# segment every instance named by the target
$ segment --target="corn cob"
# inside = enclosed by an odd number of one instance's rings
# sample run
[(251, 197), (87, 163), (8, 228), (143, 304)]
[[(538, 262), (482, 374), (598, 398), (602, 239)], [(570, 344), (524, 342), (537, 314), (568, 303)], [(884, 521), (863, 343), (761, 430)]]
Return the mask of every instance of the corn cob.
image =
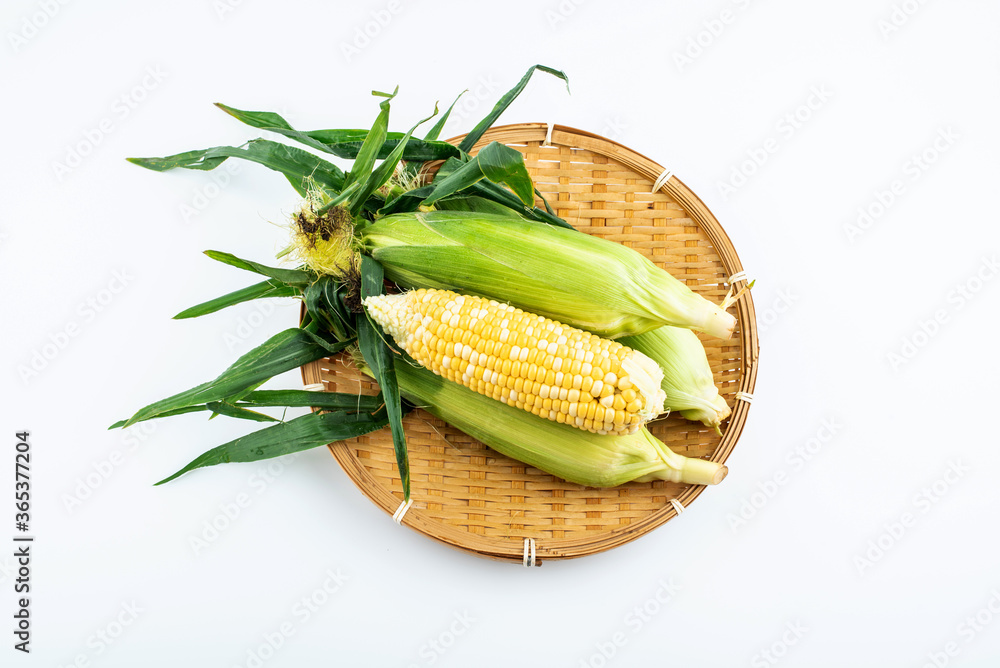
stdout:
[(656, 362), (663, 370), (664, 374), (661, 386), (667, 397), (665, 409), (678, 411), (682, 416), (690, 420), (699, 421), (721, 433), (720, 425), (731, 413), (731, 409), (723, 398), (719, 395), (704, 347), (696, 334), (690, 330), (667, 326), (638, 335), (619, 339), (622, 344), (644, 353)]
[(617, 343), (492, 300), (445, 291), (420, 289), (399, 294), (368, 297), (363, 303), (371, 316), (416, 362), (441, 376), (494, 399), (542, 417), (600, 434), (636, 433), (644, 423), (661, 413), (665, 397), (661, 388), (662, 372), (649, 357)]
[(610, 338), (642, 333), (667, 324), (694, 329), (721, 338), (730, 338), (736, 322), (733, 315), (699, 295), (634, 250), (594, 236), (508, 216), (454, 211), (392, 214), (363, 227), (359, 232), (364, 250), (383, 265), (387, 277), (402, 287), (458, 290), (510, 303), (536, 314)]
[(500, 453), (573, 483), (594, 487), (614, 487), (630, 481), (662, 480), (687, 484), (708, 485), (719, 484), (729, 470), (718, 463), (676, 454), (644, 428), (635, 433), (616, 436), (595, 434), (573, 429), (494, 401), (413, 364), (395, 364), (400, 393), (411, 402), (466, 433)]

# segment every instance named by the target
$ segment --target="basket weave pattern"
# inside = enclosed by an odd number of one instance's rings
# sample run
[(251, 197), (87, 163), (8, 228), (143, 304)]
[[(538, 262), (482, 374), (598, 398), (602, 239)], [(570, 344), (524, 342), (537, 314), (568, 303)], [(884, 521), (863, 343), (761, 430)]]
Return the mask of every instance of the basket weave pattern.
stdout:
[[(628, 542), (676, 516), (674, 500), (686, 508), (704, 488), (661, 481), (628, 484), (612, 489), (593, 489), (569, 483), (496, 453), (467, 435), (418, 409), (404, 419), (409, 453), (413, 505), (402, 522), (444, 543), (487, 557), (522, 562), (525, 538), (535, 539), (537, 560), (580, 557)], [(551, 131), (551, 145), (545, 142), (548, 128), (544, 123), (494, 127), (472, 151), (497, 140), (522, 152), (533, 180), (558, 215), (582, 231), (634, 248), (715, 303), (721, 302), (729, 288), (725, 280), (742, 269), (731, 242), (705, 205), (674, 176), (657, 193), (651, 191), (663, 168), (635, 152), (598, 136), (556, 125)], [(724, 341), (700, 335), (722, 395), (735, 412), (723, 426), (723, 438), (701, 424), (670, 416), (650, 424), (651, 432), (681, 454), (724, 462), (735, 445), (746, 418), (748, 403), (736, 399), (737, 391), (752, 393), (756, 371), (757, 342), (752, 301), (747, 293), (730, 309), (739, 318), (734, 338)], [(388, 429), (329, 446), (348, 475), (368, 496), (391, 515), (403, 497)], [(305, 383), (322, 382), (329, 391), (375, 394), (378, 387), (339, 356), (302, 367)], [(601, 280), (599, 276), (580, 276), (581, 281)]]

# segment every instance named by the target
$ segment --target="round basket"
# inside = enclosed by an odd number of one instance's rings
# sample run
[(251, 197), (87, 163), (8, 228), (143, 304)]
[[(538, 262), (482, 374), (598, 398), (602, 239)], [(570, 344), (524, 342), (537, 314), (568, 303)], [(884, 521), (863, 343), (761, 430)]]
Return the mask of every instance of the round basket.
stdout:
[[(410, 463), (412, 504), (401, 523), (449, 545), (491, 559), (538, 565), (544, 560), (574, 558), (600, 552), (633, 540), (672, 519), (701, 493), (705, 487), (663, 482), (631, 483), (612, 489), (589, 488), (567, 482), (499, 454), (422, 410), (413, 410), (404, 420)], [(632, 247), (717, 304), (730, 288), (726, 281), (743, 270), (734, 247), (717, 220), (697, 196), (655, 162), (611, 140), (572, 128), (537, 123), (502, 126), (488, 131), (472, 152), (496, 140), (523, 152), (530, 176), (558, 215), (582, 231)], [(758, 343), (752, 299), (747, 292), (731, 307), (739, 320), (734, 338), (725, 341), (701, 335), (719, 389), (733, 411), (720, 436), (701, 424), (670, 416), (650, 424), (650, 431), (680, 454), (725, 462), (740, 436), (748, 413), (749, 401), (737, 400), (754, 389)], [(392, 515), (403, 500), (390, 431), (384, 430), (328, 446), (352, 481), (383, 510)], [(329, 391), (375, 394), (378, 387), (341, 356), (312, 363), (302, 368), (305, 384), (323, 383)]]

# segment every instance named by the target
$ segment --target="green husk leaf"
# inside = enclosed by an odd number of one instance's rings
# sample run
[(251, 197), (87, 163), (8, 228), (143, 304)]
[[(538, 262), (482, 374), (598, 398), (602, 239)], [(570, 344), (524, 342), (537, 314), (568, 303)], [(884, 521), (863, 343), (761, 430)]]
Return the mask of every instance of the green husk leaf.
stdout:
[(293, 270), (271, 267), (252, 261), (241, 259), (229, 253), (218, 251), (208, 250), (203, 253), (214, 260), (248, 271), (260, 274), (277, 280), (289, 286), (304, 287), (311, 283), (315, 277), (311, 272), (302, 270)]
[[(453, 197), (445, 198), (436, 204), (438, 208), (455, 210), (478, 211), (489, 213), (513, 213), (526, 219), (568, 229), (576, 229), (564, 220), (547, 211), (534, 206), (527, 206), (513, 193), (500, 185), (489, 180), (483, 179), (464, 188), (455, 195), (456, 198), (467, 197), (475, 197), (498, 204), (510, 211), (499, 211), (492, 207), (473, 208), (462, 208), (462, 205), (454, 206), (442, 204)], [(456, 159), (449, 159), (441, 167), (435, 177), (435, 183), (448, 177), (457, 169), (462, 167), (464, 163)], [(411, 212), (417, 208), (401, 209), (400, 211)]]
[[(159, 418), (163, 418), (190, 413), (208, 410), (206, 406), (202, 405), (188, 406), (163, 412), (150, 418), (144, 418), (138, 421), (144, 421), (153, 417)], [(120, 420), (108, 427), (109, 430), (123, 428), (132, 423), (126, 418), (125, 420)]]
[(440, 134), (448, 120), (454, 107), (462, 96), (469, 91), (465, 90), (460, 93), (459, 94), (440, 119), (438, 120), (425, 137), (425, 141), (435, 141), (439, 139)]
[(264, 382), (278, 374), (298, 367), (336, 352), (346, 347), (346, 343), (333, 344), (310, 332), (296, 327), (281, 332), (240, 358), (216, 379), (149, 405), (141, 409), (121, 426), (126, 427), (143, 420), (161, 416), (186, 407), (229, 399), (241, 399), (241, 394), (254, 389)]
[(197, 317), (215, 312), (230, 306), (248, 301), (264, 298), (279, 297), (289, 297), (301, 294), (301, 290), (297, 287), (293, 287), (275, 279), (270, 279), (261, 282), (188, 308), (174, 316), (174, 319), (183, 319)]
[[(242, 400), (227, 404), (238, 408), (281, 407), (310, 407), (333, 411), (374, 413), (382, 408), (384, 402), (377, 396), (331, 392), (318, 392), (303, 390), (255, 390), (243, 396)], [(141, 420), (169, 417), (189, 413), (211, 411), (211, 404), (201, 404), (164, 412)], [(123, 428), (128, 420), (120, 420), (108, 428), (110, 429)]]
[[(356, 159), (369, 130), (339, 129), (304, 131), (295, 130), (283, 117), (276, 113), (240, 110), (217, 102), (217, 107), (244, 123), (256, 128), (282, 135), (316, 149), (346, 159)], [(435, 141), (437, 136), (429, 137), (425, 140), (412, 139), (407, 143), (401, 159), (413, 161), (441, 160), (460, 155), (460, 151), (454, 146), (445, 142)], [(378, 159), (384, 159), (400, 144), (405, 134), (397, 132), (388, 132), (378, 155)]]
[(242, 406), (263, 406), (310, 407), (347, 412), (361, 412), (374, 413), (382, 407), (383, 403), (379, 397), (375, 396), (347, 393), (300, 390), (257, 390), (245, 395), (237, 405)]
[(402, 194), (388, 202), (377, 213), (378, 217), (403, 212), (416, 212), (423, 201), (433, 190), (433, 186), (429, 185), (413, 189)]
[(365, 413), (348, 414), (340, 412), (312, 413), (262, 429), (209, 450), (172, 475), (156, 483), (163, 484), (195, 469), (224, 463), (257, 461), (302, 451), (364, 434), (384, 427), (389, 420), (382, 415), (376, 416)]
[(245, 148), (226, 146), (190, 151), (161, 158), (128, 158), (128, 162), (156, 171), (166, 171), (177, 168), (208, 170), (214, 169), (230, 157), (239, 158), (258, 163), (283, 174), (301, 196), (305, 196), (310, 184), (338, 192), (345, 186), (345, 175), (339, 167), (302, 149), (263, 139), (249, 141)]
[(220, 401), (206, 403), (206, 408), (215, 414), (240, 419), (262, 422), (279, 422), (279, 420), (268, 415), (239, 406)]
[(524, 164), (523, 155), (519, 152), (498, 142), (492, 142), (478, 153), (476, 157), (456, 168), (443, 178), (436, 178), (430, 195), (424, 199), (423, 204), (428, 206), (443, 198), (467, 188), (484, 179), (508, 185), (527, 208), (533, 206), (534, 187)]
[[(398, 86), (392, 95), (384, 95), (385, 99), (379, 103), (380, 112), (364, 140), (345, 182), (345, 186), (356, 182), (363, 183), (371, 175), (378, 153), (386, 138), (391, 101), (398, 90)], [(373, 95), (382, 95), (374, 91)]]
[(490, 127), (496, 122), (499, 117), (520, 93), (525, 87), (536, 69), (554, 75), (565, 81), (568, 89), (568, 78), (566, 74), (559, 70), (540, 65), (535, 65), (530, 68), (514, 88), (507, 92), (498, 102), (490, 112), (460, 143), (459, 149), (467, 154)]
[(543, 203), (546, 213), (553, 216), (555, 215), (554, 211), (548, 201), (540, 191), (536, 188), (534, 188), (534, 193)]
[(355, 338), (356, 320), (356, 314), (351, 312), (345, 304), (345, 298), (349, 291), (348, 287), (344, 284), (334, 280), (330, 280), (324, 283), (323, 299), (329, 314), (337, 318), (347, 333), (344, 339)]
[(324, 275), (315, 282), (307, 286), (303, 292), (304, 302), (308, 313), (325, 328), (332, 332), (335, 338), (340, 341), (350, 338), (347, 330), (341, 317), (335, 313), (331, 313), (327, 303), (327, 295), (328, 283), (338, 283), (332, 276)]
[(468, 192), (492, 201), (502, 204), (522, 216), (532, 221), (545, 223), (557, 227), (574, 230), (573, 226), (561, 218), (547, 211), (536, 206), (526, 207), (511, 193), (497, 184), (484, 180), (469, 188)]
[[(364, 360), (372, 370), (379, 386), (385, 405), (393, 438), (394, 450), (404, 493), (404, 502), (410, 498), (410, 482), (407, 449), (402, 422), (401, 400), (394, 365), (394, 354), (387, 343), (388, 338), (379, 326), (368, 317), (366, 312), (364, 317), (358, 317), (358, 343)], [(362, 299), (372, 296), (383, 294), (383, 270), (380, 264), (369, 257), (361, 255)]]
[[(335, 130), (320, 130), (307, 132), (309, 136), (322, 142), (330, 149), (330, 153), (345, 159), (355, 159), (360, 151), (367, 133), (366, 130), (339, 129)], [(410, 137), (402, 154), (402, 160), (417, 162), (443, 160), (452, 157), (459, 157), (462, 153), (456, 146), (443, 141), (429, 141)], [(385, 159), (398, 145), (406, 134), (399, 132), (387, 132), (383, 143), (377, 154), (378, 159)]]
[(353, 215), (357, 215), (360, 211), (362, 206), (376, 189), (380, 187), (391, 177), (400, 161), (406, 145), (415, 129), (438, 114), (438, 109), (436, 105), (433, 114), (415, 124), (406, 134), (397, 146), (376, 169), (374, 169), (360, 190), (352, 199), (352, 203), (349, 208)]

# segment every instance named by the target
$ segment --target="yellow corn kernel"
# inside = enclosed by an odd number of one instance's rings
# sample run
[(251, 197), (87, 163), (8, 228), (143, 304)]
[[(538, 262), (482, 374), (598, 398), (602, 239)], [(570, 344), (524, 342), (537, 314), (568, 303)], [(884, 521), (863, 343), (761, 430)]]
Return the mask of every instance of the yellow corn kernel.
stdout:
[(410, 292), (366, 298), (364, 303), (370, 315), (414, 360), (437, 374), (494, 399), (550, 419), (600, 433), (619, 434), (634, 433), (662, 407), (663, 393), (658, 384), (663, 371), (644, 355), (613, 342), (497, 302), (441, 290), (418, 290)]

